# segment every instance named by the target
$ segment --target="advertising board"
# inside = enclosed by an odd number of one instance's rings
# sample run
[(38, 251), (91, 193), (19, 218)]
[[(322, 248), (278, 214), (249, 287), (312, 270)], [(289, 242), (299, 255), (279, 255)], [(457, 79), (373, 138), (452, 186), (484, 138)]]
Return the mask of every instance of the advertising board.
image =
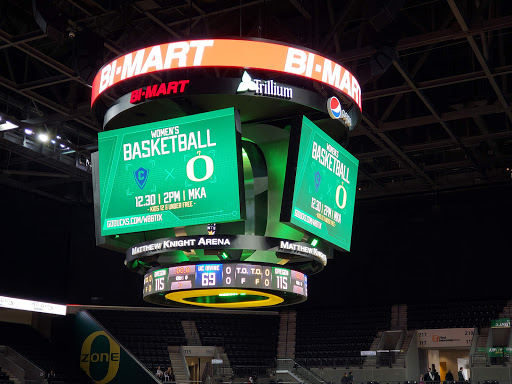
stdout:
[(183, 226), (241, 220), (243, 216), (242, 204), (243, 200), (241, 165), (240, 126), (238, 114), (233, 108), (221, 110), (140, 125), (99, 133), (99, 176), (100, 186), (101, 232), (102, 236)]
[(474, 334), (474, 328), (449, 328), (447, 329), (425, 329), (417, 331), (418, 348), (444, 348), (448, 347), (452, 348), (459, 347), (471, 347)]
[(53, 303), (35, 301), (15, 298), (3, 296), (0, 296), (0, 307), (3, 308), (45, 313), (65, 316), (67, 312), (67, 308), (66, 305), (61, 305)]
[(292, 127), (281, 215), (281, 221), (285, 222), (318, 236), (338, 247), (350, 251), (353, 218), (359, 161), (306, 117), (303, 117), (301, 123)]
[(123, 55), (104, 65), (96, 75), (92, 85), (91, 106), (104, 91), (115, 85), (135, 77), (161, 71), (165, 71), (188, 68), (215, 67), (228, 67), (251, 68), (266, 70), (307, 78), (324, 84), (343, 94), (353, 101), (361, 111), (361, 88), (356, 78), (344, 67), (317, 53), (279, 43), (261, 40), (225, 39), (210, 39), (206, 40), (192, 40), (167, 43), (144, 48)]
[(491, 320), (491, 327), (494, 328), (509, 328), (511, 327), (511, 323), (510, 318), (502, 318), (504, 319), (499, 319)]

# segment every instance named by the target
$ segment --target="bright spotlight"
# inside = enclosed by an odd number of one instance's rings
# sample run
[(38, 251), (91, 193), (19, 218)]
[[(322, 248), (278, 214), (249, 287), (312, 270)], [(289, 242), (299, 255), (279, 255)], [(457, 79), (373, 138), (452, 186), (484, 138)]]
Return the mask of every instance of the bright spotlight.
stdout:
[(31, 129), (27, 128), (24, 130), (25, 134), (30, 135), (32, 135), (34, 133)]
[(38, 136), (38, 139), (43, 142), (47, 142), (49, 138), (48, 139), (48, 135), (44, 133), (40, 133)]
[(0, 124), (0, 131), (8, 130), (16, 128), (19, 126), (9, 121), (5, 121), (7, 122)]

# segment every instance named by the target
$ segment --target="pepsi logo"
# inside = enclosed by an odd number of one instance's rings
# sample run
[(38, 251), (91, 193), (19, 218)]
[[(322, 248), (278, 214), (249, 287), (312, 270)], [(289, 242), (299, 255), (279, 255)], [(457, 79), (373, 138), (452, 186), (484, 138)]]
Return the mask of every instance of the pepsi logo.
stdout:
[(338, 98), (333, 96), (334, 97), (330, 97), (327, 101), (327, 109), (329, 116), (333, 119), (338, 119), (341, 117), (342, 107), (341, 109), (341, 104)]
[(341, 104), (338, 98), (333, 96), (327, 100), (327, 109), (329, 116), (333, 119), (338, 119), (342, 121), (349, 129), (353, 128), (351, 116), (343, 108), (342, 110)]

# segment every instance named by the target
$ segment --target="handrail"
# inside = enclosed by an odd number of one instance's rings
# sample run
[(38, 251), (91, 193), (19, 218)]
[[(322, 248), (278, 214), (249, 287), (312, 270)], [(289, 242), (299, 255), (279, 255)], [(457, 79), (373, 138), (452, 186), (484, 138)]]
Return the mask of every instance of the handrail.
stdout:
[(185, 370), (187, 381), (190, 381), (190, 371), (188, 365), (186, 361), (185, 355), (183, 351), (183, 346), (181, 346), (180, 349), (180, 354), (182, 361), (182, 363), (185, 368)]
[(268, 374), (270, 369), (268, 365), (236, 365), (231, 367), (232, 373), (233, 376), (240, 377), (250, 376), (254, 374), (257, 375), (264, 375)]
[[(346, 367), (362, 367), (365, 357), (359, 356), (347, 356), (345, 357), (328, 357), (330, 358), (322, 357), (311, 357), (296, 359), (298, 361), (305, 362), (305, 366), (308, 370), (310, 366), (337, 367), (335, 366)], [(314, 364), (310, 364), (311, 361)]]
[(315, 382), (323, 383), (327, 382), (324, 379), (315, 373), (306, 368), (301, 365), (296, 361), (293, 359), (287, 358), (285, 359), (276, 359), (277, 361), (281, 361), (292, 362), (293, 364), (293, 369), (297, 371), (299, 370), (299, 368), (306, 372), (309, 376), (312, 376), (315, 380)]
[(25, 380), (41, 380), (42, 377), (44, 377), (44, 370), (39, 367), (20, 353), (8, 346), (5, 346), (4, 356), (25, 371)]
[(211, 376), (210, 374), (211, 366), (212, 368), (211, 362), (207, 362), (205, 365), (202, 376), (201, 380), (202, 384), (206, 384), (206, 381), (209, 376)]
[[(372, 384), (402, 384), (406, 383), (411, 384), (417, 384), (417, 381), (413, 381), (407, 380), (395, 381), (383, 380), (381, 381), (373, 381)], [(489, 379), (487, 380), (480, 380), (479, 383), (484, 384), (512, 384), (512, 380), (497, 380)], [(247, 384), (247, 381), (239, 381), (222, 381), (221, 384)], [(297, 381), (280, 381), (279, 384), (297, 384)], [(368, 382), (359, 381), (355, 380), (353, 384), (365, 384)], [(443, 382), (438, 381), (436, 382), (429, 382), (435, 384), (442, 384)], [(459, 382), (455, 381), (451, 384), (456, 384)], [(465, 382), (468, 383), (470, 382)]]
[(470, 356), (475, 353), (475, 352), (477, 348), (478, 338), (479, 336), (478, 327), (474, 327), (473, 333), (473, 337), (471, 346), (470, 351)]
[(493, 366), (501, 365), (505, 366), (511, 362), (512, 362), (512, 356), (508, 353), (504, 352), (500, 355), (491, 355), (486, 347), (486, 352), (477, 352), (470, 355), (470, 366), (473, 367), (477, 365), (485, 365), (486, 367)]
[(19, 379), (21, 384), (25, 384), (25, 370), (24, 370), (5, 356), (5, 355), (0, 353), (0, 367), (3, 367), (5, 371), (6, 370), (14, 374), (14, 377)]
[(315, 379), (316, 379), (316, 382), (323, 383), (325, 383), (325, 380), (315, 373), (295, 362), (294, 369), (296, 369), (298, 372), (299, 367), (301, 369), (300, 373), (302, 374), (303, 370), (304, 371)]
[(404, 339), (405, 341), (405, 336), (406, 332), (402, 330), (401, 333), (400, 337), (396, 345), (396, 348), (401, 350), (403, 345)]

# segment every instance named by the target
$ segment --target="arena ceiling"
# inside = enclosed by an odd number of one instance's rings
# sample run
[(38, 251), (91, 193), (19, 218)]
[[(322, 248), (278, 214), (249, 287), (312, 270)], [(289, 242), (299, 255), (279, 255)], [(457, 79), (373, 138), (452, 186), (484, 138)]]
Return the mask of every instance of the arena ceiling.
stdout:
[[(510, 183), (512, 164), (512, 112), (511, 108), (512, 40), (512, 2), (492, 0), (222, 0), (148, 0), (134, 1), (112, 0), (2, 0), (0, 7), (0, 124), (8, 120), (20, 128), (0, 131), (0, 186), (28, 191), (65, 203), (91, 203), (90, 153), (97, 149), (97, 132), (102, 128), (93, 120), (90, 110), (91, 80), (100, 67), (120, 54), (159, 43), (206, 37), (255, 37), (276, 40), (308, 47), (336, 60), (357, 76), (362, 86), (363, 122), (352, 132), (347, 149), (360, 160), (358, 198), (366, 199), (407, 194), (428, 193)], [(37, 135), (42, 132), (49, 136), (44, 144)], [(28, 136), (26, 129), (35, 133)]]

